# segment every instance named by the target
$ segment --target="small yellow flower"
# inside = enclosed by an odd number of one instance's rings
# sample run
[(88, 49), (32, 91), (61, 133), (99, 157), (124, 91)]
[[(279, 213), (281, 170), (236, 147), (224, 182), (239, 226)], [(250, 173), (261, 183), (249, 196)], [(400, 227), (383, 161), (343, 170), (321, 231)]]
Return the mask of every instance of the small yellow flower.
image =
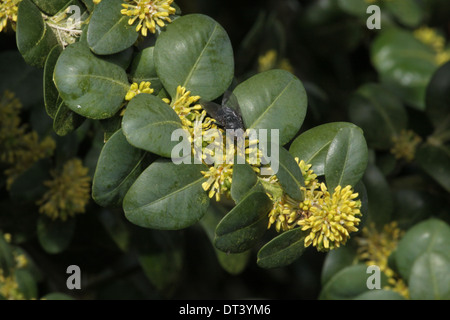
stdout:
[(84, 167), (80, 159), (73, 159), (66, 162), (63, 167), (61, 172), (52, 171), (51, 174), (54, 179), (45, 181), (44, 185), (49, 189), (37, 203), (40, 207), (38, 212), (45, 214), (53, 219), (60, 219), (64, 221), (68, 218), (73, 216), (78, 213), (84, 213), (86, 206), (90, 199), (90, 183), (91, 179), (88, 175), (88, 168)]
[(14, 273), (11, 273), (7, 276), (5, 276), (3, 271), (4, 270), (0, 269), (0, 296), (1, 296), (8, 300), (22, 300), (24, 299), (24, 295), (20, 292), (18, 284)]
[(155, 91), (149, 86), (151, 86), (151, 82), (146, 82), (144, 81), (139, 84), (137, 83), (133, 83), (127, 93), (125, 97), (125, 100), (129, 101), (137, 95), (143, 93), (151, 94)]
[(121, 14), (131, 17), (128, 22), (130, 25), (134, 24), (136, 20), (140, 20), (135, 30), (138, 32), (140, 31), (143, 36), (147, 36), (147, 32), (156, 33), (156, 24), (160, 27), (164, 27), (166, 23), (171, 23), (169, 16), (175, 14), (176, 9), (171, 6), (173, 0), (131, 0), (132, 4), (126, 3), (121, 5), (125, 8), (121, 10)]
[(393, 145), (390, 151), (397, 159), (403, 159), (410, 163), (414, 159), (416, 150), (418, 146), (422, 140), (420, 136), (419, 136), (411, 130), (402, 130), (401, 133), (393, 138)]
[(95, 4), (99, 4), (102, 0), (93, 0), (94, 5)]
[[(191, 92), (187, 90), (183, 86), (178, 86), (176, 95), (172, 102), (168, 99), (164, 98), (163, 101), (170, 105), (180, 118), (181, 122), (184, 127), (194, 129), (194, 123), (199, 116), (201, 117), (203, 109), (202, 109), (201, 105), (196, 103), (200, 100), (200, 96), (191, 96)], [(207, 117), (205, 112), (205, 116), (200, 119), (203, 121), (211, 121), (211, 118)]]
[(200, 172), (209, 179), (201, 185), (204, 191), (209, 191), (208, 195), (211, 199), (215, 194), (216, 201), (220, 201), (220, 194), (227, 194), (231, 189), (232, 178), (233, 172), (233, 164), (216, 164), (211, 166), (208, 171), (204, 171)]
[(309, 230), (310, 234), (305, 237), (305, 247), (312, 245), (316, 247), (319, 251), (326, 251), (337, 248), (346, 243), (350, 236), (350, 233), (358, 231), (357, 227), (360, 221), (356, 216), (361, 215), (360, 208), (362, 203), (358, 200), (354, 200), (358, 197), (358, 193), (353, 193), (352, 186), (347, 186), (343, 188), (337, 185), (333, 194), (329, 193), (324, 183), (320, 183), (320, 188), (322, 195), (313, 199), (317, 202), (311, 205), (307, 204), (306, 208), (309, 208), (309, 217), (299, 220), (298, 223), (302, 228), (303, 231)]
[(18, 4), (19, 4), (21, 0), (2, 0), (0, 4), (0, 33), (4, 28), (5, 30), (8, 23), (9, 21), (14, 31), (16, 24), (17, 20)]
[(450, 60), (450, 52), (445, 49), (445, 38), (438, 33), (435, 29), (424, 26), (415, 30), (413, 34), (419, 40), (433, 49), (436, 53), (435, 60), (438, 65), (441, 65), (445, 63)]
[(274, 68), (275, 68), (277, 60), (277, 51), (273, 49), (272, 49), (270, 50), (269, 50), (258, 58), (258, 72), (262, 72), (270, 70)]
[(409, 292), (407, 287), (403, 280), (399, 278), (397, 274), (389, 267), (388, 262), (389, 257), (396, 249), (399, 241), (404, 233), (398, 226), (397, 222), (395, 221), (385, 225), (381, 231), (378, 231), (373, 223), (363, 228), (361, 236), (356, 239), (358, 246), (357, 253), (360, 260), (365, 261), (367, 265), (377, 265), (383, 273), (388, 277), (389, 288), (401, 294), (406, 298), (409, 298)]

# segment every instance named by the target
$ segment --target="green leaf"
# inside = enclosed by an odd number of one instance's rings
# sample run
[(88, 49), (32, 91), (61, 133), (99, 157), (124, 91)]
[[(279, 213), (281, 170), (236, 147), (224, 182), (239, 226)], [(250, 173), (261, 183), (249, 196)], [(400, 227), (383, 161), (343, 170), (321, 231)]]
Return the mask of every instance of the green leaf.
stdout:
[(447, 94), (450, 90), (450, 62), (448, 62), (440, 67), (433, 75), (427, 87), (426, 96), (426, 113), (436, 128), (441, 125), (446, 127), (450, 127), (450, 96)]
[[(233, 253), (226, 253), (214, 247), (215, 252), (219, 263), (225, 271), (231, 274), (235, 275), (239, 274), (244, 270), (248, 263), (250, 256), (250, 251), (246, 251), (241, 253), (231, 254)], [(222, 213), (218, 212), (218, 208), (214, 208), (211, 205), (207, 213), (200, 221), (202, 227), (210, 240), (213, 244), (215, 235), (215, 230), (222, 217)]]
[(18, 285), (18, 291), (23, 295), (25, 299), (30, 300), (36, 298), (37, 298), (38, 288), (37, 289), (37, 284), (35, 280), (29, 271), (23, 269), (19, 269), (15, 271), (15, 279)]
[[(300, 188), (305, 185), (303, 176), (298, 164), (293, 157), (285, 148), (279, 148), (278, 170), (275, 174), (284, 191), (293, 199), (299, 201), (303, 201), (303, 195)], [(271, 167), (273, 171), (275, 165), (272, 163)], [(275, 160), (272, 158), (272, 162)]]
[(44, 76), (43, 80), (44, 100), (46, 111), (49, 116), (54, 119), (62, 100), (56, 87), (53, 80), (54, 69), (57, 61), (59, 57), (63, 50), (60, 45), (55, 45), (48, 55), (44, 67)]
[(123, 131), (129, 143), (134, 146), (164, 157), (171, 157), (173, 148), (181, 143), (188, 141), (189, 133), (184, 130), (183, 141), (172, 141), (172, 135), (175, 130), (179, 130), (183, 128), (179, 117), (172, 108), (159, 98), (149, 94), (139, 94), (130, 101), (126, 109), (122, 122)]
[(317, 126), (303, 133), (294, 140), (291, 145), (289, 151), (293, 156), (305, 161), (305, 163), (312, 165), (311, 169), (319, 176), (324, 175), (325, 162), (329, 147), (338, 132), (343, 128), (352, 127), (356, 127), (354, 124), (345, 122), (336, 122), (332, 123), (329, 123)]
[(234, 74), (234, 61), (231, 43), (226, 32), (218, 23), (208, 16), (197, 14), (190, 14), (177, 19), (167, 26), (165, 31), (160, 34), (156, 42), (154, 53), (155, 65), (158, 76), (171, 97), (175, 98), (176, 90), (179, 85), (191, 91), (193, 95), (198, 95), (207, 100), (213, 100), (219, 96), (227, 89), (231, 82)]
[(231, 190), (231, 196), (236, 203), (240, 202), (245, 195), (252, 190), (256, 190), (263, 191), (263, 189), (253, 189), (256, 188), (261, 188), (261, 185), (259, 183), (258, 178), (255, 172), (249, 164), (239, 164), (235, 163), (233, 166), (233, 172)]
[(303, 253), (306, 248), (304, 246), (304, 240), (308, 233), (301, 230), (301, 228), (297, 228), (284, 232), (277, 236), (262, 247), (259, 251), (257, 257), (257, 262), (260, 267), (265, 268), (274, 268), (287, 266), (299, 258)]
[(264, 192), (250, 192), (221, 220), (216, 229), (216, 234), (214, 242), (215, 247), (224, 252), (237, 253), (245, 252), (254, 246), (261, 238), (267, 229), (268, 219), (267, 215), (272, 206), (272, 202)]
[(172, 230), (186, 228), (200, 220), (205, 213), (209, 205), (209, 198), (201, 186), (205, 179), (200, 171), (208, 168), (203, 165), (188, 165), (184, 164), (176, 165), (170, 161), (157, 160), (148, 167), (138, 178), (128, 191), (123, 202), (123, 206), (127, 219), (136, 225), (149, 228)]
[(395, 257), (396, 257), (396, 264), (401, 275), (405, 279), (411, 279), (412, 269), (416, 260), (423, 254), (432, 252), (442, 254), (448, 259), (450, 257), (448, 249), (450, 246), (450, 227), (444, 222), (438, 219), (432, 218), (417, 224), (407, 231), (406, 233), (400, 241), (398, 245)]
[(391, 217), (394, 210), (394, 201), (390, 187), (385, 177), (379, 169), (374, 165), (369, 165), (365, 173), (363, 180), (366, 187), (369, 199), (368, 203), (369, 209), (369, 217), (370, 221), (375, 223), (377, 227), (381, 227), (393, 220)]
[(112, 239), (121, 250), (125, 252), (129, 249), (131, 238), (132, 231), (128, 227), (129, 224), (123, 218), (122, 214), (119, 215), (114, 212), (107, 210), (102, 210), (99, 215), (99, 219), (103, 226)]
[(411, 299), (416, 300), (450, 300), (450, 259), (449, 254), (445, 255), (435, 252), (426, 252), (418, 257), (412, 266), (408, 286)]
[(270, 135), (270, 129), (275, 129), (279, 130), (279, 141), (276, 142), (281, 146), (290, 141), (298, 132), (302, 124), (306, 114), (307, 104), (307, 98), (305, 89), (299, 79), (289, 72), (284, 70), (271, 70), (256, 75), (238, 85), (233, 92), (238, 99), (244, 123), (247, 129), (268, 129)]
[(89, 24), (87, 36), (87, 41), (92, 51), (97, 54), (106, 55), (117, 53), (130, 47), (137, 40), (138, 36), (135, 25), (128, 25), (129, 16), (121, 14), (123, 0), (109, 0), (107, 1), (103, 1), (97, 6), (92, 15)]
[(425, 94), (426, 88), (431, 77), (437, 68), (437, 64), (435, 58), (435, 54), (432, 48), (424, 44), (414, 37), (413, 33), (399, 29), (390, 28), (381, 32), (373, 42), (371, 50), (371, 59), (383, 82), (397, 91), (401, 96), (403, 100), (420, 110), (425, 110)]
[(321, 276), (321, 281), (322, 287), (336, 274), (341, 270), (353, 264), (357, 260), (356, 251), (353, 247), (349, 246), (343, 246), (333, 250), (327, 253), (322, 269)]
[(425, 9), (421, 7), (417, 1), (388, 1), (384, 3), (387, 10), (394, 15), (397, 20), (403, 24), (408, 27), (416, 27), (423, 21)]
[(335, 187), (340, 186), (344, 187), (348, 185), (354, 186), (362, 178), (368, 163), (368, 151), (365, 139), (360, 129), (355, 127), (353, 128), (344, 128), (339, 131), (329, 146), (325, 164), (325, 174), (328, 190), (334, 191)]
[(37, 223), (37, 233), (39, 242), (44, 250), (48, 253), (53, 254), (60, 253), (67, 249), (71, 242), (75, 231), (75, 225), (76, 227), (75, 219), (71, 218), (65, 221), (59, 220), (52, 220), (45, 216), (40, 216)]
[(372, 148), (383, 149), (389, 149), (392, 144), (392, 139), (404, 129), (406, 128), (408, 117), (405, 109), (402, 103), (396, 95), (390, 91), (390, 89), (384, 85), (378, 84), (365, 84), (357, 90), (351, 99), (349, 106), (349, 113), (351, 121), (363, 129), (368, 143)]
[(131, 146), (127, 141), (120, 128), (110, 138), (103, 147), (98, 160), (96, 169), (93, 180), (92, 191), (92, 197), (100, 206), (111, 206), (120, 205), (126, 193), (130, 187), (145, 168), (146, 163), (145, 159), (148, 154), (144, 151)]
[(66, 48), (60, 56), (55, 67), (54, 78), (56, 86), (62, 98), (67, 106), (73, 111), (85, 117), (95, 119), (103, 119), (111, 117), (119, 110), (129, 87), (127, 76), (124, 70), (113, 63), (107, 62), (97, 57), (82, 43), (74, 43)]
[(417, 150), (416, 155), (416, 161), (425, 172), (429, 175), (437, 182), (446, 190), (450, 193), (450, 148), (446, 146), (441, 145), (437, 145), (425, 144)]
[(14, 267), (16, 262), (15, 261), (13, 253), (11, 249), (11, 247), (5, 239), (4, 237), (4, 233), (0, 231), (0, 270), (3, 270), (4, 276), (8, 276), (10, 274), (10, 270)]
[(66, 106), (64, 102), (61, 103), (58, 110), (54, 117), (53, 128), (56, 133), (61, 136), (64, 136), (72, 132), (76, 129), (83, 123), (85, 119), (81, 116), (74, 112)]
[(42, 11), (48, 15), (50, 16), (54, 16), (56, 14), (70, 3), (75, 2), (72, 0), (32, 0), (37, 7)]
[(155, 91), (155, 95), (162, 89), (162, 85), (161, 81), (158, 77), (154, 61), (154, 47), (148, 47), (139, 52), (133, 60), (131, 65), (130, 74), (131, 80), (134, 82), (139, 83), (143, 81), (147, 81), (151, 82), (151, 86)]
[(20, 2), (18, 7), (16, 37), (17, 47), (26, 62), (32, 66), (43, 67), (47, 56), (53, 47), (57, 44), (57, 40), (53, 32), (44, 21), (40, 11), (30, 0), (24, 0)]
[[(367, 272), (367, 266), (363, 264), (349, 266), (344, 268), (334, 275), (325, 285), (320, 293), (319, 298), (321, 300), (340, 300), (353, 299), (364, 293), (370, 291), (367, 287), (367, 281), (370, 276)], [(382, 272), (380, 275), (381, 288), (387, 284), (386, 278)]]

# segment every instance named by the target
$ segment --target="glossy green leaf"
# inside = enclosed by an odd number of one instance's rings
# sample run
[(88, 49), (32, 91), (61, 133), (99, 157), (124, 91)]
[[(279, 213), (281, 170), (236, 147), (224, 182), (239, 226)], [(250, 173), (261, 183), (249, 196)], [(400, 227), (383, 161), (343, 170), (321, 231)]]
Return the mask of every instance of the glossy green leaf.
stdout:
[(136, 26), (128, 24), (129, 17), (121, 13), (123, 1), (121, 0), (110, 0), (106, 1), (103, 1), (97, 6), (92, 15), (89, 24), (87, 39), (89, 46), (94, 53), (102, 55), (107, 55), (117, 53), (126, 49), (132, 45), (137, 39), (139, 34), (136, 30)]
[(211, 18), (200, 14), (190, 14), (177, 19), (167, 26), (165, 31), (160, 34), (156, 42), (154, 55), (156, 70), (161, 81), (173, 99), (176, 94), (176, 90), (179, 85), (191, 91), (193, 95), (198, 95), (207, 100), (213, 100), (219, 96), (227, 89), (231, 82), (234, 74), (234, 63), (232, 45), (224, 28)]
[(236, 253), (245, 252), (254, 246), (261, 238), (267, 229), (268, 217), (267, 215), (272, 206), (272, 202), (264, 192), (250, 192), (221, 220), (216, 229), (216, 234), (214, 242), (215, 247), (225, 252)]
[[(233, 254), (231, 253), (226, 253), (214, 247), (217, 258), (219, 263), (222, 267), (225, 270), (229, 273), (235, 275), (240, 274), (244, 270), (247, 265), (249, 261), (251, 251), (247, 251), (240, 253)], [(207, 213), (200, 221), (201, 225), (212, 244), (214, 244), (215, 230), (222, 217), (222, 213), (218, 212), (218, 208), (214, 208), (211, 205)]]
[[(304, 179), (301, 171), (298, 164), (293, 157), (287, 150), (283, 148), (279, 148), (279, 152), (278, 165), (271, 164), (272, 171), (276, 165), (278, 170), (275, 174), (285, 193), (286, 193), (293, 199), (299, 201), (303, 201), (303, 195), (300, 189), (304, 184)], [(272, 161), (278, 161), (273, 159), (272, 159)]]
[(324, 175), (325, 162), (329, 147), (331, 143), (340, 129), (348, 127), (356, 127), (354, 124), (345, 122), (336, 122), (332, 123), (329, 123), (317, 126), (303, 133), (294, 140), (290, 146), (289, 151), (293, 156), (305, 161), (305, 163), (312, 165), (311, 169), (319, 176)]
[(438, 67), (435, 58), (435, 54), (432, 48), (424, 44), (414, 37), (413, 33), (400, 29), (390, 28), (381, 32), (373, 42), (371, 50), (371, 59), (383, 82), (395, 89), (401, 96), (406, 101), (414, 107), (424, 111), (425, 107), (425, 95), (426, 87), (432, 75)]
[(128, 229), (128, 224), (126, 220), (124, 220), (123, 215), (109, 210), (102, 210), (99, 215), (99, 219), (106, 231), (119, 248), (123, 251), (126, 252), (129, 248), (131, 240), (132, 231)]
[(132, 81), (138, 83), (143, 81), (147, 81), (151, 82), (151, 86), (155, 91), (155, 95), (162, 89), (162, 85), (161, 81), (158, 77), (154, 61), (154, 47), (149, 47), (144, 49), (135, 56), (132, 62), (130, 70), (130, 76)]
[(284, 232), (265, 244), (259, 251), (257, 257), (257, 262), (260, 267), (265, 268), (274, 268), (286, 266), (292, 263), (301, 256), (306, 248), (304, 246), (304, 240), (308, 233), (301, 230), (301, 228), (296, 228), (285, 232)]
[(351, 265), (357, 261), (356, 251), (353, 247), (349, 246), (344, 246), (333, 250), (329, 251), (326, 256), (322, 269), (321, 277), (321, 281), (322, 287), (336, 274), (341, 270)]
[(417, 150), (416, 155), (416, 161), (425, 172), (429, 175), (437, 182), (446, 190), (450, 193), (450, 149), (448, 146), (438, 145), (425, 144)]
[(52, 220), (46, 216), (42, 216), (38, 218), (37, 227), (37, 233), (39, 242), (44, 250), (48, 253), (53, 254), (60, 253), (67, 249), (71, 242), (74, 234), (76, 224), (76, 220), (70, 218), (66, 221), (56, 220)]
[(426, 113), (434, 125), (436, 127), (443, 125), (450, 128), (450, 96), (448, 93), (450, 90), (450, 62), (448, 62), (440, 67), (433, 75), (427, 88), (426, 95)]
[[(236, 203), (240, 202), (245, 195), (252, 190), (264, 191), (259, 183), (257, 176), (255, 172), (249, 164), (239, 164), (235, 163), (233, 166), (233, 172), (231, 190), (231, 196)], [(260, 189), (253, 189), (258, 188)]]
[(55, 45), (48, 55), (44, 67), (44, 76), (43, 80), (44, 100), (46, 111), (49, 116), (54, 119), (62, 100), (56, 87), (53, 80), (54, 69), (57, 61), (59, 57), (63, 50), (60, 45)]
[(103, 119), (111, 117), (119, 110), (129, 87), (127, 76), (124, 70), (113, 63), (107, 62), (97, 57), (82, 43), (74, 43), (66, 48), (60, 56), (55, 67), (54, 78), (56, 86), (62, 98), (67, 106), (73, 111), (85, 117), (95, 119)]
[(74, 112), (66, 106), (64, 102), (61, 102), (57, 112), (54, 117), (53, 128), (56, 133), (61, 136), (64, 136), (70, 133), (76, 129), (84, 122), (85, 118)]
[(256, 75), (238, 85), (233, 92), (238, 99), (244, 123), (247, 129), (267, 129), (270, 135), (270, 129), (275, 129), (279, 130), (279, 145), (282, 146), (291, 140), (298, 132), (302, 124), (306, 114), (307, 104), (307, 98), (305, 89), (299, 79), (289, 72), (284, 70), (271, 70)]
[(450, 300), (450, 256), (431, 251), (423, 254), (417, 258), (412, 266), (408, 286), (411, 299), (418, 300)]
[(422, 254), (433, 252), (442, 254), (449, 258), (450, 236), (450, 227), (445, 222), (433, 218), (422, 222), (409, 229), (400, 241), (398, 245), (395, 257), (396, 257), (396, 264), (401, 275), (405, 279), (411, 279), (412, 269), (415, 262)]
[(375, 223), (377, 227), (381, 227), (392, 220), (391, 216), (392, 216), (394, 209), (394, 201), (390, 187), (385, 177), (379, 169), (379, 168), (374, 165), (369, 165), (363, 178), (364, 183), (366, 187), (369, 199), (368, 203), (369, 209), (369, 217), (370, 221)]
[(17, 47), (26, 62), (32, 66), (43, 67), (47, 56), (53, 47), (58, 43), (55, 35), (51, 29), (47, 25), (44, 21), (40, 11), (30, 0), (24, 0), (19, 3), (18, 10), (18, 14), (16, 30), (16, 37)]
[(399, 99), (388, 87), (378, 84), (365, 84), (356, 91), (351, 100), (349, 106), (349, 114), (352, 122), (362, 128), (368, 143), (372, 148), (383, 149), (389, 149), (392, 144), (392, 139), (404, 129), (406, 128), (408, 117), (405, 109), (402, 103)]
[(360, 128), (342, 128), (336, 135), (330, 145), (327, 153), (325, 165), (325, 176), (328, 188), (332, 193), (338, 185), (343, 187), (350, 185), (354, 186), (362, 177), (366, 169), (368, 162), (368, 151), (366, 142)]
[[(341, 270), (337, 273), (325, 284), (320, 293), (319, 298), (321, 300), (342, 300), (353, 299), (364, 293), (369, 291), (367, 285), (367, 281), (371, 274), (367, 272), (367, 266), (363, 264), (356, 264), (358, 265), (349, 266)], [(386, 278), (383, 273), (380, 273), (380, 284), (383, 288), (387, 283)]]
[(182, 129), (181, 121), (179, 117), (172, 108), (159, 98), (149, 94), (139, 94), (130, 101), (126, 109), (122, 122), (123, 131), (129, 143), (134, 146), (164, 157), (171, 157), (173, 148), (181, 143), (188, 141), (189, 134), (187, 133), (181, 137), (183, 141), (172, 141), (172, 135), (174, 131)]
[(209, 199), (201, 184), (206, 180), (200, 172), (207, 169), (205, 165), (184, 164), (176, 165), (169, 161), (157, 160), (148, 167), (138, 178), (128, 191), (123, 202), (123, 206), (127, 219), (136, 225), (149, 228), (172, 230), (186, 228), (200, 220), (205, 213), (209, 205)]
[(35, 5), (42, 11), (50, 16), (52, 16), (56, 14), (61, 10), (67, 6), (69, 4), (75, 2), (72, 0), (32, 0)]
[(109, 206), (120, 205), (126, 193), (130, 187), (145, 168), (146, 163), (145, 159), (147, 155), (145, 151), (135, 148), (128, 143), (120, 128), (112, 136), (103, 147), (98, 160), (92, 187), (92, 197), (100, 206)]

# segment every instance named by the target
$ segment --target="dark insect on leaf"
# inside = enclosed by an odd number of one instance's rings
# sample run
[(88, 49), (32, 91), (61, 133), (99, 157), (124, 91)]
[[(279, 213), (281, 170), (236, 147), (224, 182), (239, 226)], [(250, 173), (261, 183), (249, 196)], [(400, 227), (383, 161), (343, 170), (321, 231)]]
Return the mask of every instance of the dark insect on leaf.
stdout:
[(215, 119), (217, 123), (225, 129), (231, 129), (235, 130), (240, 129), (245, 130), (239, 106), (237, 99), (231, 91), (227, 91), (224, 95), (222, 101), (222, 105), (209, 101), (200, 100), (200, 103), (204, 109), (211, 117)]

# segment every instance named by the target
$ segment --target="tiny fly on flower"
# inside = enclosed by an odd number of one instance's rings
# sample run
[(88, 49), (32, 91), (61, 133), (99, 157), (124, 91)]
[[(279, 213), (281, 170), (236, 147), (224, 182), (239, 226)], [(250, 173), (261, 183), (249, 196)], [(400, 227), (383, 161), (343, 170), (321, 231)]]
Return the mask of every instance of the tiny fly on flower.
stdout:
[(231, 91), (228, 91), (224, 94), (221, 105), (213, 102), (200, 100), (200, 103), (204, 109), (210, 116), (216, 120), (217, 124), (226, 129), (231, 129), (235, 130), (240, 129), (245, 130), (244, 125), (239, 106), (237, 99)]

